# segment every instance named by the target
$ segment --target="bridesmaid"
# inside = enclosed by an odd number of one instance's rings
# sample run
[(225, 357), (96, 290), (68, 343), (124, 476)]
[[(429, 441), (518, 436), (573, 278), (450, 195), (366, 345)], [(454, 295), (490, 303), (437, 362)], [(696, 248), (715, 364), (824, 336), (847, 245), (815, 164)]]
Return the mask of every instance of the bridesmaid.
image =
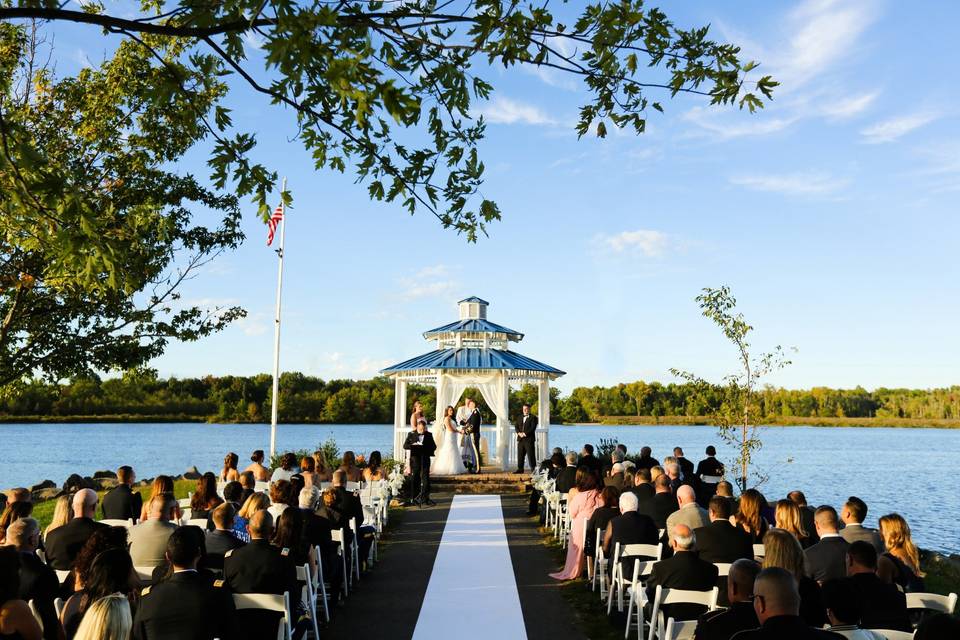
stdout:
[(576, 494), (572, 496), (568, 495), (568, 509), (571, 522), (571, 530), (566, 561), (563, 571), (550, 574), (551, 578), (558, 580), (569, 580), (578, 578), (583, 571), (584, 563), (584, 550), (581, 546), (585, 521), (591, 517), (599, 505), (598, 481), (595, 475), (585, 468), (578, 468), (576, 478)]

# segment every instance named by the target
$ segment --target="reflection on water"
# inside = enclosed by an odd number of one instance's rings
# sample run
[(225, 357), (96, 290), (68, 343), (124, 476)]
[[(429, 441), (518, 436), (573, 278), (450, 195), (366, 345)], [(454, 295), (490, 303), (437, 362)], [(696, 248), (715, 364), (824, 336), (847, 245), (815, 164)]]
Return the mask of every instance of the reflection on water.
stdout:
[[(755, 454), (756, 468), (768, 477), (761, 490), (770, 501), (784, 496), (788, 490), (802, 488), (811, 504), (828, 503), (838, 507), (852, 494), (861, 497), (869, 504), (868, 524), (874, 527), (879, 516), (896, 510), (908, 520), (921, 547), (960, 552), (960, 529), (952, 525), (960, 519), (960, 499), (956, 498), (954, 470), (960, 447), (960, 431), (940, 429), (769, 427), (763, 433), (764, 448)], [(180, 474), (193, 464), (201, 470), (220, 470), (225, 452), (236, 451), (244, 467), (251, 450), (269, 448), (269, 425), (222, 425), (178, 423), (174, 424), (0, 424), (3, 447), (0, 468), (0, 487), (36, 484), (45, 478), (61, 484), (70, 473), (90, 474), (99, 469), (114, 469), (121, 464), (131, 464), (141, 479), (164, 473)], [(628, 426), (622, 427), (558, 426), (551, 428), (550, 445), (577, 450), (586, 442), (597, 444), (601, 438), (617, 438), (633, 453), (648, 444), (658, 460), (672, 453), (673, 446), (683, 446), (687, 457), (697, 463), (707, 445), (714, 444), (725, 462), (733, 457), (731, 449), (724, 447), (711, 426)], [(392, 425), (285, 425), (278, 428), (277, 449), (312, 449), (331, 436), (341, 448), (365, 454), (376, 449), (389, 456), (392, 440)]]

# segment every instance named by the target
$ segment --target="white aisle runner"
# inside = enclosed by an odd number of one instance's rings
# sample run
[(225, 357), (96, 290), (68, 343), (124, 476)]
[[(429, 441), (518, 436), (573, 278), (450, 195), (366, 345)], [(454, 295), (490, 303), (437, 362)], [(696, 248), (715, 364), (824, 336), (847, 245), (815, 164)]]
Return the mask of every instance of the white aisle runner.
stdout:
[(453, 499), (414, 634), (414, 640), (473, 639), (526, 640), (526, 633), (504, 524), (500, 497), (485, 495), (456, 495)]

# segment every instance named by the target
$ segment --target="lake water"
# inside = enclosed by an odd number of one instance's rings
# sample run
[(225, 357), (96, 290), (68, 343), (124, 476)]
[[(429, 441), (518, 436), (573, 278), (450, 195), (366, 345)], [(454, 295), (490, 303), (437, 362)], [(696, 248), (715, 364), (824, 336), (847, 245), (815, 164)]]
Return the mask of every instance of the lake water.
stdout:
[[(767, 427), (763, 433), (764, 447), (756, 455), (756, 468), (769, 477), (760, 488), (769, 501), (778, 499), (794, 488), (803, 490), (811, 504), (831, 504), (839, 508), (849, 495), (857, 495), (869, 504), (868, 524), (874, 527), (879, 516), (896, 510), (908, 520), (921, 547), (960, 553), (960, 506), (955, 473), (960, 447), (960, 430), (863, 428)], [(140, 478), (181, 473), (192, 465), (217, 472), (227, 451), (240, 453), (242, 469), (251, 450), (269, 448), (269, 425), (175, 424), (0, 424), (0, 488), (35, 484), (46, 478), (61, 484), (70, 473), (90, 474), (124, 464), (132, 465)], [(732, 451), (722, 445), (713, 426), (552, 426), (549, 445), (578, 450), (586, 442), (597, 444), (601, 438), (616, 438), (634, 453), (647, 444), (658, 459), (671, 454), (674, 446), (683, 446), (687, 457), (697, 463), (707, 445), (715, 444), (723, 461), (733, 459)], [(375, 449), (388, 456), (392, 445), (392, 425), (280, 425), (277, 438), (277, 450), (312, 449), (328, 438), (333, 437), (341, 449), (366, 454)]]

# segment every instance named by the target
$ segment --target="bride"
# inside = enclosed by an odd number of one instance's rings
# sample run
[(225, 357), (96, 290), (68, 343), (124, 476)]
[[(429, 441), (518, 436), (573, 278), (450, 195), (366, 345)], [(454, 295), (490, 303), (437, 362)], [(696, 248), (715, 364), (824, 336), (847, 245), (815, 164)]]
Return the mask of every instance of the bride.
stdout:
[(443, 431), (442, 442), (439, 443), (436, 455), (430, 469), (430, 474), (440, 476), (465, 474), (467, 470), (463, 462), (460, 448), (458, 444), (458, 436), (460, 432), (454, 421), (454, 409), (451, 405), (445, 408), (443, 420)]

